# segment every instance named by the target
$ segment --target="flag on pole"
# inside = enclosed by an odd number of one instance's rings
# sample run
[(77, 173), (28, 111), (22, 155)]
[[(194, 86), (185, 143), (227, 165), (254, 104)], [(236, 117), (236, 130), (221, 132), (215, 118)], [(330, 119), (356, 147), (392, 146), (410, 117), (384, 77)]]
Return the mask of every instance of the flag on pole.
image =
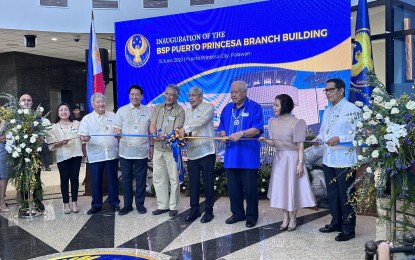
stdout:
[(373, 72), (374, 70), (370, 28), (367, 4), (367, 0), (359, 0), (356, 20), (355, 35), (353, 47), (353, 51), (351, 75), (351, 88), (349, 94), (349, 102), (361, 101), (366, 104), (370, 104), (368, 98), (370, 97), (373, 87), (368, 85), (366, 81), (368, 77), (367, 72), (369, 71)]
[(93, 109), (90, 103), (90, 99), (93, 94), (99, 92), (105, 95), (105, 84), (103, 78), (100, 53), (96, 36), (94, 24), (94, 17), (92, 11), (92, 18), (90, 30), (89, 47), (88, 55), (87, 82), (87, 111), (91, 113)]

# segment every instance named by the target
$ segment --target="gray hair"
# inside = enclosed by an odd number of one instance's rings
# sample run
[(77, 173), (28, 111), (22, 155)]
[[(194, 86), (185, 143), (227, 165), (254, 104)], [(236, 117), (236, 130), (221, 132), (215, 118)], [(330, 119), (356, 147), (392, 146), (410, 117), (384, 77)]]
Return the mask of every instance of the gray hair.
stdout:
[(235, 81), (231, 84), (234, 85), (239, 86), (240, 89), (244, 91), (247, 91), (248, 86), (247, 85), (244, 81)]
[(93, 102), (96, 101), (94, 100), (101, 97), (106, 103), (106, 98), (104, 94), (97, 92), (98, 93), (94, 93), (91, 97), (90, 101), (92, 106), (93, 106)]
[(190, 88), (188, 93), (191, 94), (189, 93), (193, 93), (198, 94), (203, 96), (203, 90), (200, 88), (195, 86), (191, 88)]
[(177, 86), (173, 84), (169, 84), (166, 88), (166, 91), (169, 87), (170, 88), (176, 91), (177, 96), (179, 96), (180, 92), (180, 88)]

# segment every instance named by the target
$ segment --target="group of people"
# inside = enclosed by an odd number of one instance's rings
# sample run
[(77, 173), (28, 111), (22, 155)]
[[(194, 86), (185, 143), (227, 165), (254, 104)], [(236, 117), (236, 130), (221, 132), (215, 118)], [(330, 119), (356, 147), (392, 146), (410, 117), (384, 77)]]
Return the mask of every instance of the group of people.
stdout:
[[(64, 103), (58, 106), (56, 120), (48, 134), (47, 141), (55, 152), (61, 179), (61, 188), (65, 213), (79, 212), (77, 201), (79, 170), (83, 156), (87, 156), (92, 183), (92, 202), (88, 214), (94, 214), (100, 211), (103, 203), (102, 194), (103, 173), (108, 177), (108, 202), (114, 212), (124, 216), (133, 210), (134, 193), (132, 182), (136, 178), (135, 207), (139, 214), (145, 214), (148, 210), (144, 207), (148, 159), (153, 160), (153, 182), (156, 193), (157, 207), (151, 214), (156, 215), (167, 213), (172, 217), (178, 214), (177, 208), (180, 196), (177, 165), (171, 149), (166, 143), (166, 136), (177, 128), (181, 137), (190, 136), (187, 154), (187, 165), (190, 189), (190, 211), (185, 220), (193, 221), (202, 216), (201, 223), (207, 223), (213, 219), (214, 193), (214, 168), (216, 157), (214, 139), (196, 137), (214, 137), (214, 106), (203, 101), (203, 90), (198, 87), (191, 88), (188, 93), (190, 107), (185, 110), (176, 102), (181, 91), (176, 85), (168, 85), (164, 92), (164, 103), (156, 105), (153, 110), (141, 103), (145, 92), (141, 86), (133, 85), (128, 90), (130, 103), (122, 107), (115, 113), (106, 111), (106, 97), (98, 92), (91, 97), (91, 103), (94, 110), (79, 122), (74, 119), (70, 106)], [(276, 96), (273, 109), (277, 117), (268, 121), (269, 138), (260, 137), (264, 131), (264, 122), (261, 106), (247, 97), (248, 85), (242, 81), (234, 81), (231, 85), (231, 102), (224, 107), (220, 117), (219, 134), (226, 141), (224, 159), (230, 203), (231, 216), (226, 220), (226, 224), (233, 224), (243, 220), (248, 228), (256, 226), (258, 219), (258, 179), (260, 164), (260, 148), (262, 142), (276, 148), (268, 195), (271, 207), (282, 209), (284, 215), (280, 231), (294, 231), (297, 225), (296, 216), (299, 209), (316, 206), (304, 162), (304, 143), (306, 136), (306, 122), (291, 114), (295, 104), (289, 95), (283, 94)], [(340, 79), (329, 79), (324, 90), (331, 104), (324, 112), (320, 132), (313, 143), (317, 145), (324, 145), (324, 167), (330, 211), (332, 216), (332, 222), (319, 230), (324, 233), (339, 231), (336, 241), (347, 241), (355, 236), (356, 216), (347, 199), (347, 191), (353, 182), (355, 175), (351, 168), (357, 161), (356, 150), (339, 145), (340, 142), (352, 141), (357, 120), (349, 120), (350, 114), (359, 114), (361, 110), (344, 98), (346, 84)], [(121, 209), (118, 193), (118, 167), (120, 161), (124, 203)], [(202, 175), (205, 198), (204, 215), (200, 211), (200, 181)], [(3, 195), (0, 189), (0, 210), (5, 207)], [(69, 202), (69, 180), (71, 184), (72, 206)]]

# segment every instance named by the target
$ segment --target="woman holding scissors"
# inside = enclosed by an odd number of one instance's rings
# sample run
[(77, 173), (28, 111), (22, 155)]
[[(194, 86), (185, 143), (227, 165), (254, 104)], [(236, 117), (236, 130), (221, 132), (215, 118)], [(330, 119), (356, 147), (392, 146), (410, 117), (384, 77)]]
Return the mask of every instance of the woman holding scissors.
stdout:
[(80, 212), (77, 205), (77, 200), (79, 184), (79, 173), (83, 154), (81, 141), (78, 134), (79, 122), (74, 119), (70, 106), (66, 103), (62, 103), (58, 106), (57, 110), (55, 122), (50, 131), (48, 132), (47, 141), (50, 146), (52, 151), (55, 151), (56, 159), (60, 175), (61, 185), (61, 190), (64, 206), (64, 213), (67, 214), (71, 213), (71, 208), (69, 202), (69, 180), (71, 184), (72, 212), (76, 213)]

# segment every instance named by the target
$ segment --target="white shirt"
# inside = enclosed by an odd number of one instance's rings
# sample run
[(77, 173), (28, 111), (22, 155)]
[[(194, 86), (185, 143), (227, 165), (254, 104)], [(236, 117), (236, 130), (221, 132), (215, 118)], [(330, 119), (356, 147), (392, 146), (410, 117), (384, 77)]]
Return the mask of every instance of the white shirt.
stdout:
[(334, 106), (327, 107), (324, 112), (319, 134), (317, 137), (323, 141), (324, 144), (323, 164), (329, 167), (342, 168), (350, 167), (357, 163), (356, 147), (338, 146), (329, 146), (324, 143), (334, 136), (339, 136), (341, 142), (352, 142), (355, 138), (355, 131), (357, 123), (360, 119), (361, 115), (361, 110), (356, 106), (344, 98)]
[[(118, 143), (117, 139), (113, 136), (92, 136), (90, 140), (86, 143), (86, 147), (89, 164), (90, 163), (116, 159), (118, 158)], [(78, 133), (81, 135), (87, 136), (95, 134), (114, 134), (114, 128), (115, 114), (112, 112), (106, 111), (104, 115), (100, 115), (94, 111), (84, 117), (81, 122)]]
[[(149, 124), (150, 126), (151, 110), (148, 106), (141, 105), (136, 109), (131, 103), (122, 107), (117, 111), (114, 124), (114, 127), (120, 129), (122, 134), (148, 134)], [(121, 137), (119, 145), (119, 156), (128, 159), (143, 159), (149, 156), (149, 137)]]
[(51, 145), (51, 150), (55, 151), (56, 156), (56, 160), (58, 163), (74, 157), (83, 156), (82, 149), (82, 144), (80, 138), (78, 134), (79, 122), (75, 120), (71, 124), (65, 125), (58, 123), (54, 124), (48, 132), (46, 139), (48, 143), (53, 143), (61, 141), (70, 139), (67, 144), (58, 147), (54, 147), (54, 145)]
[[(185, 131), (189, 133), (191, 132), (193, 136), (203, 136), (214, 137), (214, 121), (213, 123), (214, 115), (214, 105), (203, 102), (199, 106), (194, 109), (190, 108), (186, 109), (185, 114), (185, 120), (184, 127)], [(211, 154), (215, 154), (215, 148), (213, 140), (194, 139), (190, 139), (189, 144), (187, 155), (187, 159), (193, 160), (201, 158)]]

